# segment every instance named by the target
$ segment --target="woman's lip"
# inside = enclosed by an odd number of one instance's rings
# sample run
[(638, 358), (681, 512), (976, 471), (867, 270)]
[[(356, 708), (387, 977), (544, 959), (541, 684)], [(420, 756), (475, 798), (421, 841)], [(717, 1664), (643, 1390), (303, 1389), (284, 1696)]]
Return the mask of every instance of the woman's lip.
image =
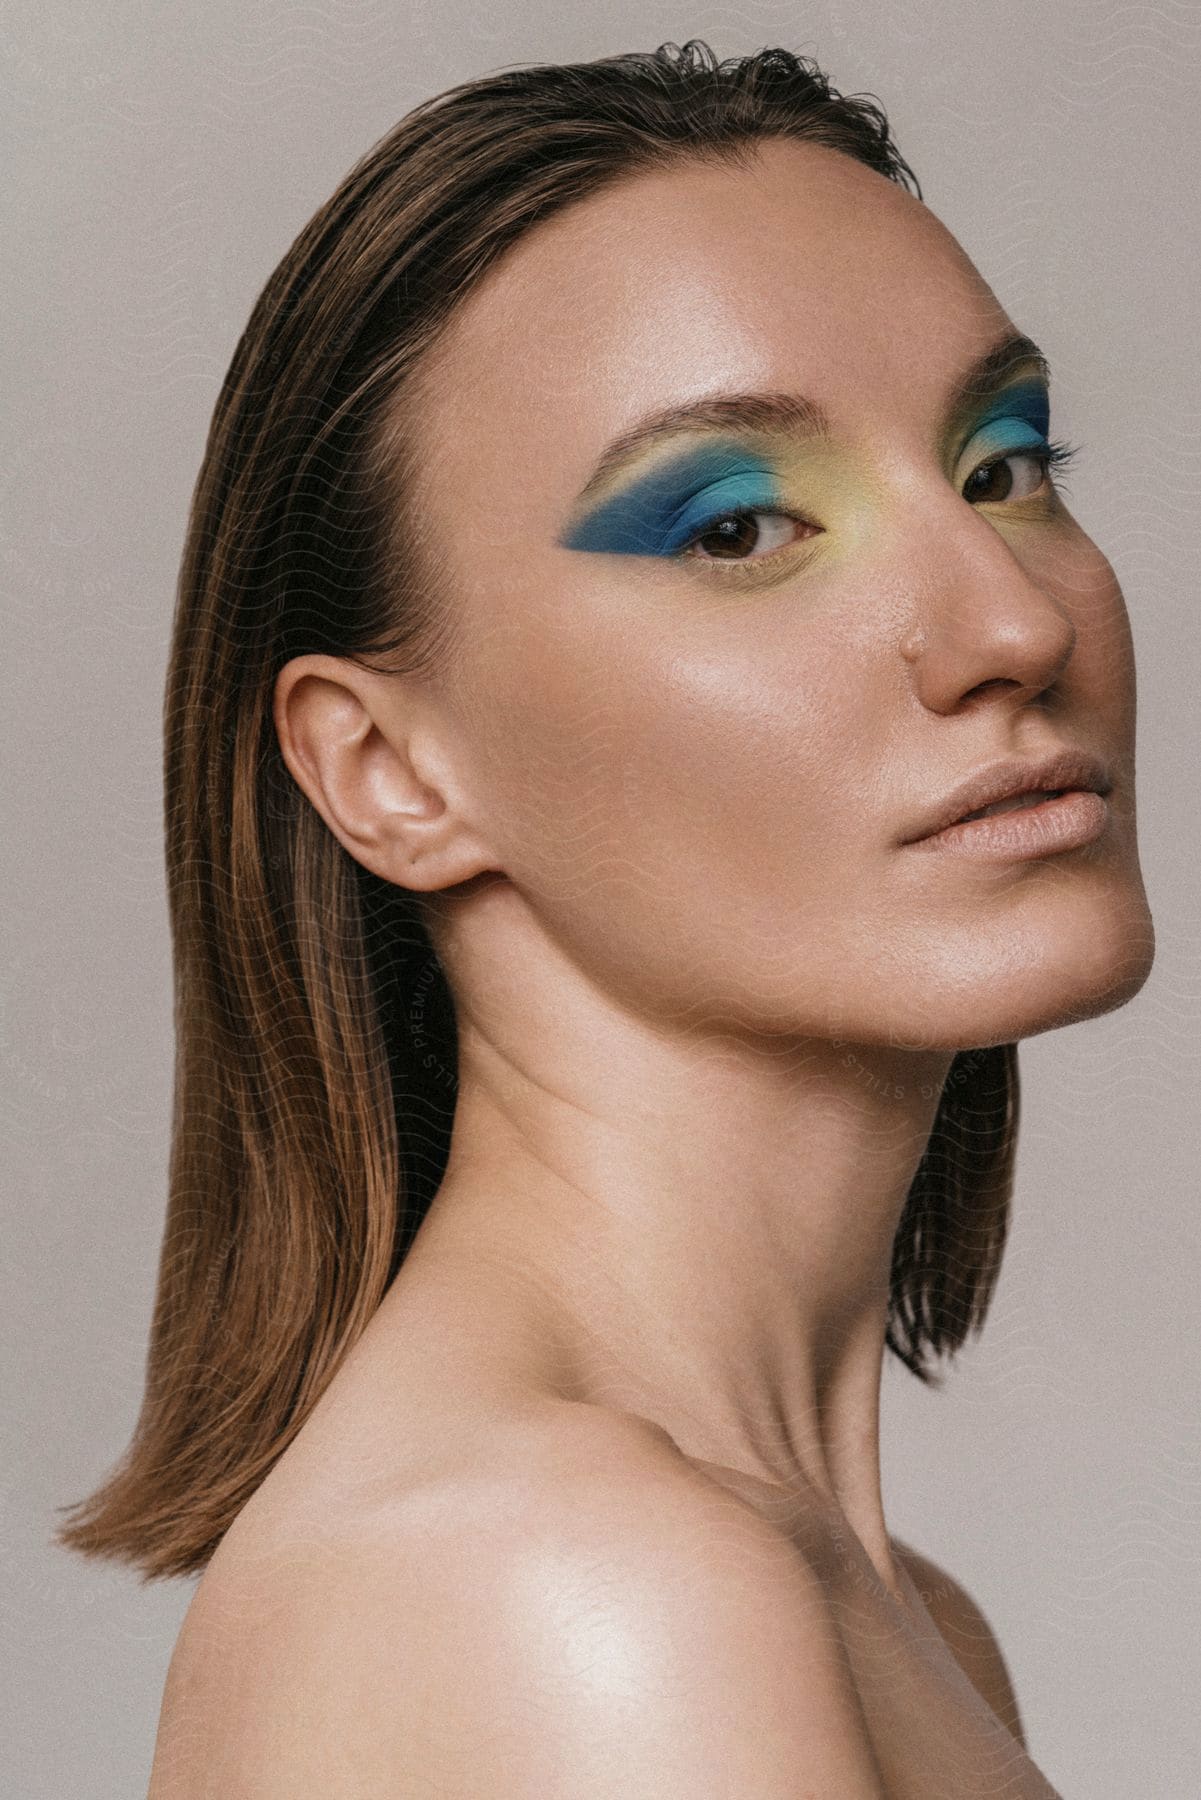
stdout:
[(993, 861), (1039, 858), (1076, 848), (1098, 839), (1111, 817), (1107, 798), (1091, 790), (1074, 789), (1042, 802), (977, 819), (961, 821), (904, 847), (921, 852), (941, 851)]

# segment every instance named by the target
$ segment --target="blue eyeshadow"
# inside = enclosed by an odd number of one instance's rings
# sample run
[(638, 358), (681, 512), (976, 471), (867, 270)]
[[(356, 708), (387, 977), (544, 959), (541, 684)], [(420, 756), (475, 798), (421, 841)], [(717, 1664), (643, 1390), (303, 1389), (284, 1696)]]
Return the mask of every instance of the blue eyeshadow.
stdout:
[[(681, 549), (712, 519), (736, 510), (779, 510), (785, 502), (777, 470), (767, 458), (741, 442), (708, 442), (691, 445), (600, 502), (558, 540), (563, 548), (628, 555), (671, 556)], [(972, 426), (972, 437), (988, 432), (992, 448), (1002, 454), (1033, 447), (1032, 438), (1046, 444), (1050, 418), (1048, 393), (1045, 382), (1034, 378), (1014, 383), (990, 399)]]
[(687, 543), (697, 530), (715, 516), (740, 508), (765, 510), (779, 506), (782, 497), (777, 475), (771, 465), (744, 445), (706, 444), (693, 447), (655, 468), (622, 491), (607, 498), (559, 541), (564, 548), (632, 555), (670, 555)]
[(1045, 441), (1049, 430), (1049, 396), (1046, 386), (1041, 382), (1032, 380), (1012, 385), (994, 397), (974, 427), (974, 433), (994, 428), (1004, 422), (1008, 425), (1024, 424)]

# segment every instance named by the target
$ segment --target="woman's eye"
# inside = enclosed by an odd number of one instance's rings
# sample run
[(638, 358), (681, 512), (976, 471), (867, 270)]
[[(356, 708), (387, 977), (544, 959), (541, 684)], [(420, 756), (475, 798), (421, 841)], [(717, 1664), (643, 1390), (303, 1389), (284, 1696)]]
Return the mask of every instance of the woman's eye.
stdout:
[[(716, 516), (691, 536), (675, 554), (706, 560), (745, 561), (759, 560), (791, 542), (800, 526), (807, 532), (813, 528), (789, 514), (765, 509), (740, 508)], [(759, 521), (769, 521), (765, 528)]]
[[(1047, 480), (1054, 458), (1052, 447), (1011, 452), (984, 464), (976, 469), (965, 484), (964, 497), (970, 500), (995, 501), (1027, 498), (1038, 492)], [(1020, 473), (1016, 482), (1009, 465), (1027, 465), (1024, 478)]]
[[(774, 508), (733, 507), (712, 516), (669, 554), (679, 558), (742, 564), (771, 560), (780, 551), (822, 529), (796, 514)], [(1028, 499), (1047, 487), (1058, 492), (1056, 473), (1068, 467), (1079, 448), (1057, 441), (1007, 453), (981, 464), (967, 479), (962, 494), (971, 502), (1000, 502)]]

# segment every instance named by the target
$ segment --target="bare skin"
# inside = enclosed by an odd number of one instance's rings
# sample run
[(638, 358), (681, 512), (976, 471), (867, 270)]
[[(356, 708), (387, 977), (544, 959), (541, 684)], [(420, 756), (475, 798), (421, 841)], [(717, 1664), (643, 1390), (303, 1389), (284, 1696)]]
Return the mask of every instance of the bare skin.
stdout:
[[(1154, 945), (1134, 839), (1134, 661), (1114, 570), (1025, 457), (987, 498), (965, 499), (985, 435), (946, 410), (963, 369), (1016, 328), (943, 225), (910, 195), (831, 150), (777, 141), (743, 170), (693, 164), (629, 178), (531, 232), (466, 304), (427, 370), (424, 529), (462, 610), (455, 662), (421, 682), (315, 656), (290, 662), (276, 686), (276, 725), (290, 770), (351, 855), (428, 900), (431, 935), (455, 992), (461, 1062), (451, 1163), (407, 1265), (321, 1404), (225, 1540), (190, 1613), (167, 1684), (153, 1800), (216, 1794), (724, 1794), (918, 1797), (1053, 1793), (1024, 1750), (1001, 1656), (966, 1594), (889, 1535), (880, 1492), (879, 1409), (891, 1242), (955, 1050), (1016, 1040), (1121, 1005), (1146, 979)], [(598, 456), (642, 415), (724, 389), (811, 395), (830, 413), (830, 436), (772, 448), (791, 522), (773, 512), (746, 557), (637, 555), (563, 544)], [(988, 863), (917, 851), (901, 841), (970, 773), (1068, 746), (1105, 758), (1115, 779), (1102, 836), (1069, 852)], [(589, 1734), (577, 1701), (627, 1657), (631, 1633), (662, 1681), (633, 1680), (641, 1712)], [(564, 1618), (608, 1621), (572, 1686), (553, 1650)], [(681, 450), (679, 438), (609, 478), (603, 499)]]

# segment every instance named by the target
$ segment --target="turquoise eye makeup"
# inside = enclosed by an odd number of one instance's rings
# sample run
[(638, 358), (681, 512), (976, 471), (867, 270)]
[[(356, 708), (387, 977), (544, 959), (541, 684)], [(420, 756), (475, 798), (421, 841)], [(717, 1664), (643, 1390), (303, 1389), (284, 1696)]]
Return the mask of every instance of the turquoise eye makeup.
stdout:
[[(978, 465), (969, 482), (987, 473), (991, 466), (1016, 455), (1027, 455), (1043, 463), (1052, 488), (1059, 489), (1058, 477), (1078, 453), (1078, 447), (1049, 439), (1049, 398), (1044, 381), (1031, 379), (1003, 390), (995, 396), (973, 430), (969, 445), (974, 446), (981, 440), (973, 456)], [(1006, 493), (993, 498), (1008, 498)]]
[(701, 529), (719, 515), (735, 511), (773, 511), (781, 508), (783, 497), (777, 473), (765, 457), (745, 445), (709, 443), (692, 446), (600, 502), (560, 539), (561, 547), (626, 555), (675, 556)]
[(980, 418), (975, 422), (973, 434), (1003, 425), (1010, 429), (1024, 424), (1033, 433), (1045, 441), (1049, 430), (1049, 396), (1045, 383), (1032, 379), (1009, 387), (994, 396)]
[(983, 440), (978, 456), (1001, 458), (1023, 452), (1042, 456), (1052, 449), (1047, 436), (1049, 428), (1049, 399), (1045, 384), (1032, 380), (1006, 389), (994, 397), (980, 418), (973, 423), (970, 441), (972, 446)]
[[(746, 521), (757, 514), (775, 514), (803, 525), (808, 522), (786, 503), (780, 468), (763, 446), (763, 433), (778, 435), (782, 451), (797, 428), (792, 416), (767, 426), (760, 415), (765, 397), (744, 396), (723, 402), (753, 414), (761, 436), (696, 438), (592, 504), (556, 541), (563, 548), (620, 555), (677, 558), (690, 554), (691, 545), (729, 518)], [(951, 419), (959, 421), (956, 435), (975, 466), (967, 481), (977, 484), (974, 499), (995, 501), (1032, 496), (1013, 493), (1013, 482), (996, 492), (995, 467), (1005, 483), (1005, 459), (1023, 455), (1042, 463), (1053, 490), (1058, 486), (1053, 474), (1076, 454), (1075, 448), (1048, 440), (1050, 407), (1045, 375), (1031, 375), (990, 394), (977, 392), (974, 406), (961, 400)], [(732, 574), (737, 566), (775, 565), (776, 550), (762, 556), (705, 556), (702, 561), (722, 565)], [(726, 546), (738, 550), (738, 542), (730, 535)]]

